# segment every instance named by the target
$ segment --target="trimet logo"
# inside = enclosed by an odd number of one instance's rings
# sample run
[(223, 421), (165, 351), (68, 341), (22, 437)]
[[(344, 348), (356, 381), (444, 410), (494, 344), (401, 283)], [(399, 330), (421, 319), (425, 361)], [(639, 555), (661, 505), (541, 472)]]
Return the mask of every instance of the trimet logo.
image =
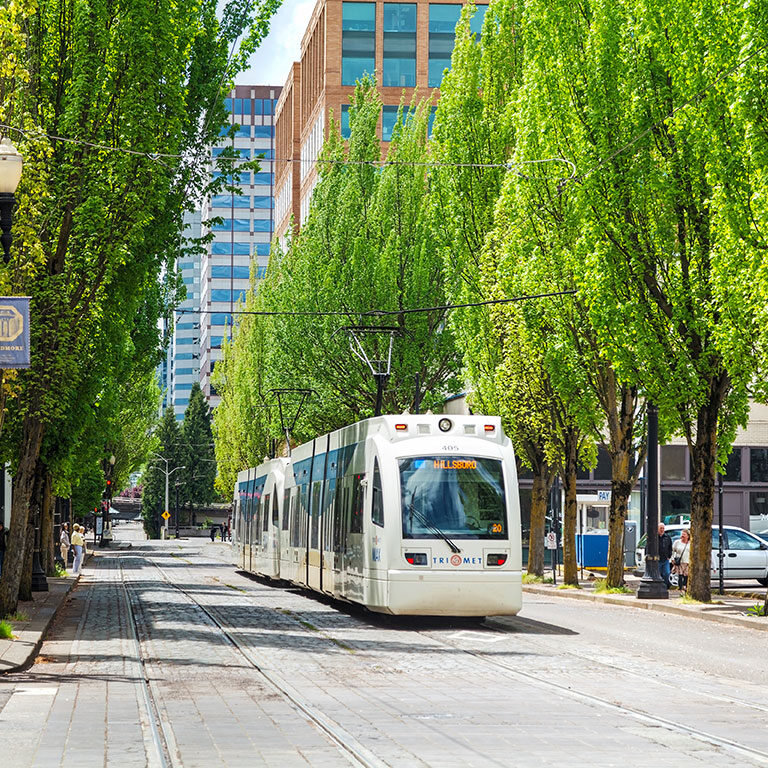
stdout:
[(459, 554), (454, 554), (450, 559), (450, 563), (454, 566), (458, 566), (462, 564), (462, 558)]

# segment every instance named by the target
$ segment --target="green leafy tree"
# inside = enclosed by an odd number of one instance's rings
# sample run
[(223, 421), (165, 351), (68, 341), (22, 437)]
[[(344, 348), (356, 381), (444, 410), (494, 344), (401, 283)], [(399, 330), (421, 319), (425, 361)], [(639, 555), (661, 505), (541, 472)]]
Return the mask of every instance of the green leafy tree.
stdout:
[[(398, 412), (413, 405), (417, 375), (424, 408), (440, 402), (454, 387), (457, 363), (452, 334), (446, 325), (444, 282), (441, 261), (433, 237), (426, 168), (427, 103), (413, 108), (406, 120), (398, 120), (383, 169), (376, 169), (382, 153), (376, 129), (382, 107), (373, 82), (370, 78), (357, 86), (350, 110), (351, 135), (347, 146), (334, 126), (321, 154), (320, 179), (314, 192), (309, 217), (286, 253), (273, 255), (266, 278), (247, 299), (246, 309), (264, 311), (293, 310), (294, 316), (255, 317), (235, 329), (235, 341), (225, 350), (225, 361), (216, 385), (223, 397), (221, 416), (215, 415), (217, 443), (229, 445), (226, 424), (237, 421), (237, 433), (243, 435), (243, 425), (259, 423), (269, 428), (255, 426), (255, 434), (283, 438), (275, 413), (268, 422), (264, 406), (275, 406), (268, 395), (271, 389), (300, 386), (315, 390), (294, 432), (298, 441), (374, 414), (377, 384), (367, 368), (351, 354), (349, 337), (341, 327), (384, 324), (396, 328), (391, 371), (384, 395), (384, 411)], [(258, 348), (261, 374), (247, 381), (250, 365), (229, 358)], [(235, 449), (234, 455), (260, 458), (270, 449), (267, 441), (258, 448)], [(377, 308), (392, 313), (372, 320), (366, 314)], [(312, 316), (299, 314), (341, 310), (345, 315)], [(423, 314), (407, 312), (416, 307), (439, 307)], [(230, 481), (239, 467), (230, 463), (226, 470)], [(381, 359), (387, 348), (383, 346), (369, 355)]]
[(181, 432), (183, 463), (186, 469), (179, 473), (178, 481), (182, 483), (179, 490), (179, 503), (187, 507), (200, 506), (208, 506), (217, 496), (214, 486), (215, 479), (217, 474), (210, 414), (208, 404), (199, 385), (196, 381), (192, 387), (188, 406), (185, 411)]
[(173, 409), (167, 407), (154, 435), (154, 439), (157, 449), (149, 459), (142, 478), (142, 514), (145, 530), (152, 539), (160, 536), (160, 528), (165, 525), (160, 515), (165, 511), (171, 512), (166, 505), (166, 487), (168, 487), (168, 507), (173, 503), (173, 483), (175, 478), (180, 478), (182, 470), (174, 472), (177, 468), (185, 466), (186, 451), (182, 439), (181, 430)]
[[(76, 456), (52, 444), (66, 438), (76, 416), (108, 395), (113, 371), (104, 363), (120, 350), (127, 356), (137, 328), (150, 332), (170, 295), (158, 288), (161, 273), (171, 274), (180, 235), (182, 210), (207, 183), (208, 173), (202, 160), (226, 115), (221, 90), (242, 57), (228, 65), (230, 46), (245, 31), (245, 52), (259, 42), (278, 3), (272, 0), (254, 4), (237, 1), (224, 6), (222, 22), (217, 21), (215, 0), (191, 4), (129, 0), (118, 8), (60, 0), (38, 4), (14, 0), (0, 19), (4, 44), (0, 84), (1, 122), (13, 127), (25, 164), (15, 219), (13, 259), (2, 277), (9, 291), (32, 296), (32, 367), (14, 378), (2, 436), (4, 454), (11, 460), (14, 478), (9, 547), (0, 585), (0, 615), (15, 610), (31, 524), (30, 510), (40, 510), (40, 458), (52, 470), (75, 462)], [(77, 427), (72, 444), (86, 433)], [(145, 347), (136, 344), (137, 358)]]

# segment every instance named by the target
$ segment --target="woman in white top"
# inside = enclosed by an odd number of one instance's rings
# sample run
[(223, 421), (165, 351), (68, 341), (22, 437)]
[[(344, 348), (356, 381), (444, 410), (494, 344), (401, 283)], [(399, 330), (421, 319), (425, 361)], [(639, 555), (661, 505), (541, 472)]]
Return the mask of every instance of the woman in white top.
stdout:
[(78, 575), (82, 563), (84, 551), (84, 540), (81, 531), (81, 526), (75, 523), (71, 540), (75, 552), (73, 567), (73, 573)]
[(689, 574), (690, 552), (690, 533), (688, 529), (684, 529), (681, 534), (681, 538), (674, 542), (673, 547), (673, 572), (678, 575), (678, 588), (683, 592), (686, 588)]

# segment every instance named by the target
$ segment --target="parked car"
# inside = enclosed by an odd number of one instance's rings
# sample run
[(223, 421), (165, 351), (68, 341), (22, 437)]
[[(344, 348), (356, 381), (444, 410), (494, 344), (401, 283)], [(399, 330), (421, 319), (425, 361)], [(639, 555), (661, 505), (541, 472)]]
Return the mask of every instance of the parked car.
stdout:
[[(723, 526), (724, 540), (724, 579), (755, 579), (764, 586), (768, 586), (768, 542), (756, 535), (736, 526)], [(716, 580), (719, 576), (718, 550), (719, 546), (718, 526), (712, 525), (712, 558), (711, 563), (712, 579)], [(646, 535), (639, 540), (635, 555), (635, 560), (638, 571), (645, 572), (645, 555)], [(674, 543), (680, 536), (683, 529), (691, 527), (687, 525), (672, 525), (665, 528)]]

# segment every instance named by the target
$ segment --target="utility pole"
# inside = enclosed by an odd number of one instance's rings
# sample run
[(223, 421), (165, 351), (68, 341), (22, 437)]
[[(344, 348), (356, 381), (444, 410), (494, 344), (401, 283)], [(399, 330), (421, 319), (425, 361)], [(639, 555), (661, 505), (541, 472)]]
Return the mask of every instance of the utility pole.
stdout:
[(155, 458), (150, 461), (161, 461), (165, 462), (165, 469), (158, 467), (159, 471), (163, 472), (165, 479), (165, 503), (163, 515), (162, 515), (164, 522), (163, 528), (164, 532), (162, 538), (167, 538), (168, 534), (169, 522), (170, 515), (169, 508), (169, 480), (171, 475), (175, 472), (187, 468), (184, 466), (178, 466), (169, 470), (168, 464), (170, 460), (158, 454), (154, 454)]

